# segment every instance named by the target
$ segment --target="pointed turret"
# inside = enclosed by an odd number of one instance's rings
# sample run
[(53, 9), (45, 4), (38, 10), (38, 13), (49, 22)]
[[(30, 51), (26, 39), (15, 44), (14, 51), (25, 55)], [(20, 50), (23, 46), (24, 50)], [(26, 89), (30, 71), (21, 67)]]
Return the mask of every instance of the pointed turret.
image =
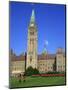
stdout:
[(35, 21), (35, 13), (33, 9), (32, 12), (30, 23), (34, 23)]

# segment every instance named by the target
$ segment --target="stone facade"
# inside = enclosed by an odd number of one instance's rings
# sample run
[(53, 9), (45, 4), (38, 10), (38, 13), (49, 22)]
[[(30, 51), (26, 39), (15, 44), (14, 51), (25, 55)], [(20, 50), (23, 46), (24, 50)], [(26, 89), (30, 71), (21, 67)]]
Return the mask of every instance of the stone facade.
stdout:
[[(56, 71), (54, 69), (55, 59), (55, 55), (51, 54), (43, 55), (42, 54), (38, 56), (38, 69), (40, 73), (45, 73), (51, 71)], [(55, 65), (55, 67), (56, 67), (56, 66)]]
[(59, 71), (65, 71), (65, 54), (64, 54), (62, 49), (59, 48), (57, 51), (56, 56), (56, 70)]
[[(65, 72), (65, 62), (66, 58), (65, 60), (65, 55), (61, 48), (60, 47), (61, 51), (60, 53), (59, 48), (56, 53), (57, 54), (43, 54), (45, 55), (42, 54), (38, 55), (37, 58), (37, 69), (38, 69), (40, 73), (53, 72), (55, 71), (60, 72)], [(25, 59), (26, 61), (27, 63), (27, 60), (25, 58), (25, 55), (15, 56), (17, 55), (12, 54), (10, 58), (11, 58), (11, 70), (12, 74), (24, 73), (25, 71)]]
[(13, 53), (11, 53), (10, 58), (10, 62), (11, 60), (10, 65), (10, 69), (11, 75), (16, 75), (21, 73), (22, 75), (25, 71), (25, 56), (23, 55), (17, 56)]
[[(41, 55), (38, 56), (38, 71), (39, 69), (40, 73), (43, 73), (51, 71), (53, 72), (54, 71), (61, 72), (65, 72), (65, 64), (66, 60), (65, 62), (66, 58), (65, 60), (65, 55), (61, 48), (60, 48), (57, 50), (56, 54), (53, 54)], [(59, 49), (62, 51), (60, 53)]]

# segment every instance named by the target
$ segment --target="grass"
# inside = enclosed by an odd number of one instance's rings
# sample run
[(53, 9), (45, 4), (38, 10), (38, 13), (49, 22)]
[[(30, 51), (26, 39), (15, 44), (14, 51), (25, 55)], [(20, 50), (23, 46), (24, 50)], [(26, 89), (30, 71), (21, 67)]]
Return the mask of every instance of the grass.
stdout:
[(24, 83), (22, 78), (22, 82), (20, 84), (18, 78), (11, 78), (10, 80), (10, 84), (11, 88), (23, 87), (27, 87), (38, 86), (49, 86), (53, 85), (51, 86), (56, 85), (65, 85), (65, 77), (34, 77), (30, 76), (32, 77), (26, 77), (26, 81)]

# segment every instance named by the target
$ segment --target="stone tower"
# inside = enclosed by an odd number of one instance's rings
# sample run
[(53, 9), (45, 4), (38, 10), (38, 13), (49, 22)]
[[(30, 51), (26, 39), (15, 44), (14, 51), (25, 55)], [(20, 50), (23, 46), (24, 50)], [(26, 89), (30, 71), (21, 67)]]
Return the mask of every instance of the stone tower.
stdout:
[(29, 26), (28, 31), (28, 36), (27, 49), (27, 57), (26, 68), (30, 67), (30, 66), (34, 68), (37, 68), (37, 29), (35, 21), (35, 14), (33, 9), (32, 12), (32, 13)]
[(65, 58), (64, 54), (65, 56), (64, 51), (62, 48), (58, 48), (56, 55), (56, 71), (62, 72), (60, 71), (65, 71)]

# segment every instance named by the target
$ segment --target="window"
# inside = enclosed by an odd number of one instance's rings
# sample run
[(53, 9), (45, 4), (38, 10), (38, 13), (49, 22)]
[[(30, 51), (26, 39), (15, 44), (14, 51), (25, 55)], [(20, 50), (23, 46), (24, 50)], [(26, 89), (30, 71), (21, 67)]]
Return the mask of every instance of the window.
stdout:
[(34, 32), (30, 32), (30, 35), (34, 35)]
[(61, 59), (61, 57), (62, 56), (58, 55), (58, 58)]
[(52, 70), (52, 67), (51, 68)]
[(32, 55), (30, 58), (30, 64), (32, 61)]
[(49, 67), (48, 68), (49, 70)]

